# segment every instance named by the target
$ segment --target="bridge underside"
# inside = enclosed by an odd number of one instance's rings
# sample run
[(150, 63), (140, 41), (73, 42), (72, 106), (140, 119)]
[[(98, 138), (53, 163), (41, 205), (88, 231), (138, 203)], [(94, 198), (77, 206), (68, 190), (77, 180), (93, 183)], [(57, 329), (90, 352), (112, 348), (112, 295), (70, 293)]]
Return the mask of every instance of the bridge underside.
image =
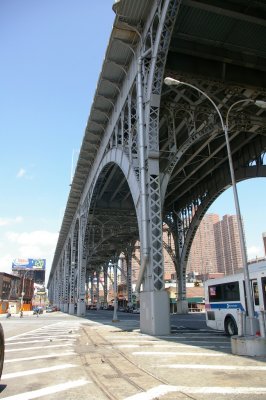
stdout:
[[(169, 48), (164, 75), (192, 84), (208, 94), (216, 104), (225, 120), (227, 111), (231, 105), (239, 100), (248, 99), (230, 111), (228, 127), (235, 172), (237, 181), (265, 175), (266, 124), (265, 113), (248, 100), (265, 100), (266, 96), (266, 53), (265, 30), (266, 5), (262, 2), (210, 1), (198, 1), (188, 0), (182, 2), (175, 24)], [(197, 213), (196, 219), (200, 220), (210, 205), (231, 183), (225, 139), (218, 114), (208, 99), (196, 90), (184, 85), (169, 87), (163, 86), (161, 98), (160, 121), (160, 170), (171, 174), (167, 187), (164, 202), (164, 215), (183, 212), (191, 217), (191, 213)], [(186, 260), (194, 234), (192, 228), (182, 252), (183, 260)]]
[[(225, 138), (218, 112), (202, 91), (213, 100), (225, 121), (229, 109), (228, 128), (236, 181), (266, 176), (265, 156), (266, 142), (266, 112), (255, 105), (253, 101), (266, 100), (266, 3), (260, 0), (167, 0), (159, 2), (154, 0), (121, 0), (115, 2), (116, 19), (92, 108), (71, 189), (52, 268), (50, 282), (59, 280), (58, 264), (64, 270), (66, 286), (57, 297), (68, 299), (69, 291), (73, 303), (75, 297), (84, 299), (84, 293), (79, 294), (79, 288), (83, 287), (85, 272), (90, 276), (123, 252), (128, 255), (132, 254), (136, 240), (141, 241), (141, 280), (150, 288), (143, 299), (148, 304), (160, 304), (160, 298), (153, 300), (149, 298), (152, 291), (159, 292), (163, 289), (161, 259), (161, 224), (166, 221), (174, 238), (175, 248), (171, 253), (179, 281), (179, 301), (185, 300), (185, 280), (186, 264), (193, 239), (200, 221), (213, 201), (232, 184)], [(163, 78), (167, 76), (192, 85), (200, 90), (182, 84), (170, 87), (163, 84)], [(72, 234), (77, 209), (81, 216), (79, 225), (80, 233)], [(67, 261), (63, 261), (67, 238), (70, 242)], [(140, 54), (142, 63), (140, 76), (136, 71)], [(75, 296), (74, 287), (74, 275), (78, 286)], [(96, 163), (96, 154), (101, 154), (100, 161)], [(130, 274), (130, 257), (128, 257), (128, 273)], [(83, 261), (79, 261), (77, 254), (82, 255)], [(157, 312), (152, 310), (151, 320)], [(102, 162), (110, 156), (110, 162)], [(142, 110), (145, 118), (141, 122)], [(144, 246), (145, 236), (149, 239)]]

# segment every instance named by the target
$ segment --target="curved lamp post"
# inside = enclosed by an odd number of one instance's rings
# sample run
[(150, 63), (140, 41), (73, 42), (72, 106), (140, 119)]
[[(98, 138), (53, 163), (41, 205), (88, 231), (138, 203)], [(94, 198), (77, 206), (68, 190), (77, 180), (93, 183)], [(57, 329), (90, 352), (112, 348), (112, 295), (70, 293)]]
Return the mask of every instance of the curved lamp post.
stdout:
[(230, 106), (227, 112), (225, 122), (218, 107), (214, 101), (203, 91), (197, 87), (189, 83), (181, 81), (168, 77), (164, 78), (164, 83), (168, 86), (175, 86), (184, 85), (192, 88), (196, 90), (209, 100), (212, 104), (216, 111), (220, 119), (221, 124), (225, 137), (228, 157), (232, 186), (233, 190), (236, 213), (239, 232), (241, 253), (243, 262), (244, 277), (246, 290), (247, 306), (248, 315), (250, 320), (251, 335), (255, 335), (254, 318), (254, 308), (249, 281), (249, 272), (248, 267), (246, 250), (244, 236), (244, 231), (241, 217), (239, 201), (234, 171), (231, 151), (229, 138), (228, 133), (228, 125), (229, 115), (233, 107), (240, 103), (245, 103), (249, 102), (254, 104), (261, 108), (266, 108), (266, 102), (257, 100), (257, 101), (250, 99), (245, 99), (237, 101)]

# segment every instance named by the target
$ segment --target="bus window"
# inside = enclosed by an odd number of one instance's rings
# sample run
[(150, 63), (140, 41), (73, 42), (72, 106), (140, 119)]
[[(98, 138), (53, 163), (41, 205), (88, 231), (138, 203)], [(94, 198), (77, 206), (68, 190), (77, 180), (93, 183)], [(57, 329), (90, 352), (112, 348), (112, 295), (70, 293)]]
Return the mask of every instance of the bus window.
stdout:
[(209, 286), (209, 301), (211, 302), (232, 301), (240, 301), (239, 282), (229, 282), (227, 283)]
[(262, 289), (263, 296), (264, 306), (264, 310), (266, 310), (266, 277), (264, 277), (261, 279)]
[(240, 282), (229, 282), (231, 283), (224, 284), (224, 296), (226, 301), (238, 301), (240, 300), (239, 283)]
[(259, 296), (258, 285), (257, 281), (253, 281), (252, 283), (253, 293), (254, 301), (254, 305), (259, 306)]
[(222, 290), (221, 292), (222, 285), (214, 285), (209, 287), (209, 301), (212, 302), (218, 302), (223, 300), (222, 297)]

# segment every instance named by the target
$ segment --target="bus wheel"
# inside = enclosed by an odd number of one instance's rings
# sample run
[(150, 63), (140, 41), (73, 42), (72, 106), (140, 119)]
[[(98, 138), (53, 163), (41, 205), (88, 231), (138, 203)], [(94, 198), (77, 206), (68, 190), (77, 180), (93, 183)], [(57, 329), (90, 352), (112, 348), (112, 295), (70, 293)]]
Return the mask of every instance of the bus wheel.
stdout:
[(231, 336), (236, 335), (238, 334), (238, 330), (237, 325), (234, 318), (231, 316), (227, 316), (229, 317), (226, 317), (224, 325), (225, 325), (225, 331), (226, 335)]

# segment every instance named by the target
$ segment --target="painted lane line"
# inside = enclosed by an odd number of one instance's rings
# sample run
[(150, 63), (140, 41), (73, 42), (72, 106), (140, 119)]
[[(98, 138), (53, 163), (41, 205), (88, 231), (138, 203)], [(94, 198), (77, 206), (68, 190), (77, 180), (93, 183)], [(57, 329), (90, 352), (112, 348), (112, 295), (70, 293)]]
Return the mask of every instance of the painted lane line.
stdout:
[[(23, 344), (40, 343), (40, 340), (32, 340), (30, 341), (22, 341), (11, 343), (13, 342), (5, 343), (5, 346), (11, 346)], [(76, 339), (66, 339), (60, 338), (62, 339), (42, 339), (42, 343), (45, 342), (52, 342), (50, 341), (57, 342), (62, 342), (60, 341), (74, 343), (76, 342)]]
[[(62, 336), (64, 335), (58, 336), (52, 336), (48, 335), (43, 338), (42, 336), (40, 339), (40, 336), (29, 336), (25, 337), (25, 341), (26, 340), (30, 340), (30, 339), (32, 340), (39, 339), (39, 342), (44, 340), (45, 339), (52, 339), (54, 340), (58, 338), (59, 339), (63, 339), (67, 340), (71, 339), (75, 339), (76, 337), (75, 335), (71, 335), (71, 337), (70, 337), (66, 335)], [(20, 338), (20, 340), (23, 340), (24, 338)], [(9, 341), (9, 343), (11, 342), (13, 341)]]
[[(194, 339), (190, 336), (192, 335), (187, 336), (183, 335), (176, 336), (178, 335), (175, 335), (171, 336), (159, 336), (160, 339)], [(198, 338), (199, 342), (202, 339), (215, 339), (227, 341), (231, 341), (230, 340), (228, 337), (210, 336), (204, 336), (200, 335)]]
[[(15, 340), (13, 339), (19, 338), (26, 335), (27, 334), (32, 333), (30, 334), (36, 333), (40, 331), (40, 329), (47, 329), (48, 333), (50, 331), (48, 330), (55, 326), (62, 323), (56, 323), (54, 324), (47, 325), (41, 328), (37, 328), (27, 333), (24, 333), (5, 339), (6, 343), (8, 341)], [(71, 326), (73, 326), (73, 325), (67, 326), (69, 325), (65, 325), (63, 326), (67, 329), (71, 329)]]
[[(25, 333), (20, 334), (15, 336), (13, 336), (9, 338), (5, 339), (5, 341), (9, 341), (13, 340), (17, 338), (19, 338), (25, 335)], [(36, 333), (38, 332), (40, 328), (35, 329), (30, 331), (32, 333)], [(49, 331), (49, 327), (53, 325), (47, 325), (46, 327)], [(43, 328), (45, 328), (44, 326)]]
[(135, 395), (128, 397), (123, 400), (153, 400), (158, 399), (166, 394), (170, 392), (180, 392), (184, 395), (185, 394), (215, 394), (246, 395), (246, 394), (253, 395), (258, 395), (266, 393), (266, 387), (199, 387), (181, 386), (161, 385), (151, 389), (145, 392), (139, 393)]
[(49, 333), (54, 334), (66, 334), (70, 332), (75, 334), (79, 332), (80, 330), (81, 329), (75, 330), (77, 329), (69, 329), (63, 330), (59, 329), (61, 330), (42, 330), (37, 333), (39, 334), (43, 334), (41, 335)]
[(70, 356), (77, 355), (73, 352), (68, 352), (64, 353), (55, 353), (47, 355), (43, 355), (34, 357), (27, 357), (23, 358), (11, 359), (5, 360), (5, 363), (9, 363), (16, 362), (32, 360), (42, 359), (55, 357)]
[(145, 392), (139, 393), (135, 395), (128, 397), (125, 399), (123, 400), (150, 400), (157, 399), (160, 397), (165, 395), (170, 392), (174, 392), (177, 391), (176, 386), (166, 385), (161, 385), (154, 388), (150, 389)]
[(152, 339), (148, 336), (144, 336), (138, 335), (139, 336), (124, 335), (126, 336), (119, 335), (121, 336), (115, 335), (108, 335), (108, 339), (112, 340), (116, 339), (118, 340), (125, 339), (130, 340), (128, 339), (139, 340), (143, 340), (154, 341), (156, 342), (160, 340), (156, 338), (154, 339), (153, 337)]
[[(179, 340), (173, 340), (170, 342), (175, 342), (184, 344), (189, 343), (194, 343), (199, 345), (202, 344), (206, 343), (210, 343), (210, 341), (207, 341), (203, 340), (205, 341), (195, 340), (181, 340), (177, 339)], [(227, 341), (213, 341), (212, 339), (211, 343), (214, 344), (222, 344), (226, 345), (226, 344), (231, 346), (230, 341), (226, 342)], [(205, 348), (205, 345), (204, 346)]]
[(56, 337), (67, 336), (76, 337), (80, 336), (79, 334), (69, 333), (69, 332), (57, 334), (50, 334), (50, 332), (46, 332), (48, 333), (40, 333), (32, 335), (33, 334), (29, 333), (24, 334), (24, 337), (27, 338), (32, 336), (33, 337)]
[(71, 389), (86, 385), (87, 384), (92, 382), (88, 381), (82, 379), (80, 380), (74, 381), (70, 381), (66, 383), (56, 385), (33, 391), (29, 392), (22, 393), (3, 398), (1, 399), (4, 400), (28, 400), (35, 399), (39, 397), (57, 393), (60, 392)]
[(244, 394), (254, 394), (258, 395), (266, 393), (266, 387), (195, 387), (177, 386), (177, 390), (180, 391), (185, 391), (186, 393), (193, 394), (231, 394), (235, 395)]
[[(115, 345), (112, 347), (119, 348), (138, 348), (143, 347), (160, 348), (186, 348), (195, 349), (195, 346), (185, 344), (181, 345), (183, 344), (177, 345), (179, 344), (169, 345), (147, 345), (143, 346), (142, 344), (122, 344), (120, 345)], [(209, 349), (216, 349), (217, 347), (218, 346), (210, 345), (208, 346), (204, 346), (204, 348)], [(219, 348), (231, 348), (231, 345), (227, 345), (229, 346), (219, 346)]]
[(206, 369), (223, 370), (244, 371), (266, 371), (266, 366), (239, 366), (219, 365), (213, 365), (193, 364), (174, 364), (170, 365), (160, 365), (159, 367), (171, 368), (176, 369)]
[(132, 355), (149, 355), (160, 356), (164, 355), (171, 356), (196, 356), (215, 357), (224, 357), (228, 355), (226, 354), (207, 353), (205, 352), (159, 352), (145, 351), (142, 351), (138, 352), (133, 352)]
[(205, 342), (190, 340), (192, 341), (182, 341), (178, 340), (177, 343), (190, 345), (190, 346), (195, 348), (196, 347), (203, 347), (203, 348), (207, 347), (209, 343), (211, 343), (216, 347), (221, 347), (221, 345), (228, 347), (226, 348), (231, 348), (231, 346), (230, 342), (226, 343), (228, 342), (210, 341), (203, 341)]
[(52, 366), (48, 368), (42, 368), (29, 370), (13, 373), (3, 374), (1, 378), (3, 380), (21, 377), (24, 376), (34, 375), (36, 374), (48, 372), (70, 368), (77, 367), (77, 365), (69, 364), (61, 364), (63, 365)]
[(47, 349), (52, 348), (66, 347), (70, 347), (73, 345), (71, 344), (60, 344), (56, 345), (49, 345), (44, 347), (44, 346), (27, 347), (25, 348), (7, 349), (6, 348), (5, 353), (12, 352), (24, 351), (31, 350)]

